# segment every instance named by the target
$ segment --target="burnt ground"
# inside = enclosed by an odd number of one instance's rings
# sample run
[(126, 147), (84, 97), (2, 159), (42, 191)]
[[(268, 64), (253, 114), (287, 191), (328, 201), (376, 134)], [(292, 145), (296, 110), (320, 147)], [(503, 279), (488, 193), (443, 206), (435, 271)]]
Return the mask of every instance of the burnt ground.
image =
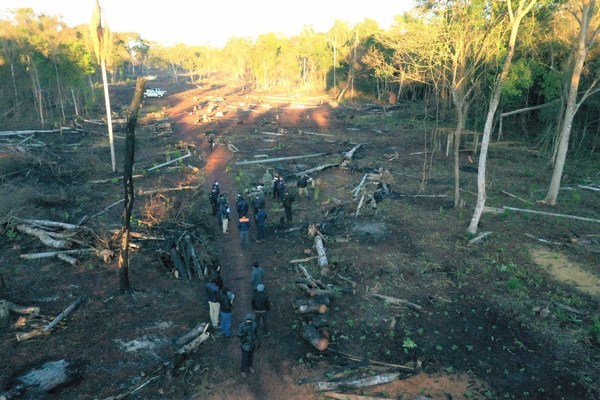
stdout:
[[(97, 214), (124, 196), (119, 174), (111, 173), (106, 127), (84, 120), (81, 131), (4, 137), (0, 151), (1, 273), (0, 298), (19, 305), (40, 307), (40, 315), (15, 328), (16, 314), (1, 328), (0, 398), (86, 399), (129, 398), (148, 399), (324, 399), (313, 383), (399, 372), (399, 381), (360, 389), (340, 388), (334, 391), (381, 398), (484, 399), (600, 399), (598, 295), (600, 289), (599, 222), (511, 210), (483, 215), (479, 232), (493, 232), (473, 245), (466, 233), (476, 195), (476, 167), (461, 159), (461, 192), (465, 207), (453, 209), (453, 161), (431, 137), (419, 114), (421, 106), (409, 103), (384, 111), (377, 105), (331, 106), (320, 97), (260, 94), (209, 82), (199, 87), (158, 81), (170, 93), (164, 98), (145, 100), (136, 131), (136, 191), (164, 190), (136, 196), (132, 229), (146, 238), (134, 238), (130, 264), (131, 292), (120, 294), (116, 256), (107, 263), (93, 255), (80, 256), (76, 267), (56, 258), (24, 259), (21, 255), (50, 251), (39, 240), (16, 229), (23, 219), (38, 219), (76, 224), (88, 216), (76, 238), (78, 246), (117, 250), (115, 231), (121, 227), (121, 205)], [(266, 269), (266, 284), (274, 307), (270, 314), (271, 336), (263, 339), (256, 356), (257, 373), (244, 380), (239, 374), (239, 341), (213, 335), (188, 357), (176, 357), (174, 340), (209, 318), (204, 289), (205, 279), (178, 279), (165, 255), (173, 242), (186, 233), (190, 234), (204, 265), (221, 265), (224, 283), (236, 293), (232, 325), (237, 326), (250, 307), (250, 265), (257, 260)], [(488, 206), (527, 209), (599, 220), (599, 193), (579, 186), (599, 183), (598, 160), (570, 158), (557, 207), (535, 203), (545, 195), (551, 172), (547, 159), (515, 133), (504, 141), (491, 143), (488, 171)], [(284, 209), (267, 194), (268, 239), (242, 250), (234, 218), (230, 236), (221, 234), (206, 198), (211, 182), (219, 180), (233, 207), (235, 195), (257, 186), (268, 168), (289, 177), (287, 186), (296, 191), (293, 173), (324, 164), (339, 164), (342, 154), (362, 142), (348, 167), (331, 167), (315, 173), (311, 199), (296, 199), (293, 222), (280, 222)], [(332, 272), (323, 277), (315, 259), (303, 264), (313, 276), (354, 292), (335, 290), (328, 314), (331, 338), (328, 350), (319, 353), (302, 336), (302, 327), (310, 318), (294, 311), (293, 300), (304, 296), (294, 280), (301, 275), (290, 260), (317, 254), (307, 230), (310, 223), (320, 224)], [(359, 200), (351, 194), (364, 175), (382, 168), (392, 192), (374, 207), (365, 203), (357, 214)], [(24, 375), (48, 362), (67, 362), (69, 378), (51, 391), (24, 382)], [(18, 342), (15, 335), (46, 324), (80, 296), (85, 300), (49, 334)], [(111, 88), (115, 113), (124, 118), (134, 89), (125, 85)], [(117, 166), (122, 172), (124, 125), (116, 123)], [(240, 165), (235, 162), (312, 154), (325, 153), (317, 157)], [(378, 299), (372, 293), (403, 299), (422, 308), (395, 305)], [(152, 172), (147, 169), (189, 152), (191, 157)], [(207, 133), (217, 136), (216, 151), (207, 152)], [(189, 191), (165, 188), (198, 187)]]

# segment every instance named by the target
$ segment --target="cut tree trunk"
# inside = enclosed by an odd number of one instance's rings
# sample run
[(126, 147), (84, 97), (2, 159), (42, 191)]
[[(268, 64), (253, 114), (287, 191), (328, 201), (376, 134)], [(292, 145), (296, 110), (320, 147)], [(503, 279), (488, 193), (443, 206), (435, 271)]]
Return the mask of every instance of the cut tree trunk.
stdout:
[(61, 249), (70, 249), (73, 245), (72, 241), (64, 240), (59, 240), (51, 238), (48, 233), (42, 230), (31, 227), (26, 225), (21, 224), (16, 226), (16, 229), (19, 231), (36, 237), (44, 244), (51, 247)]
[(206, 332), (203, 332), (197, 337), (191, 341), (191, 342), (177, 350), (176, 354), (187, 354), (195, 350), (199, 345), (205, 341), (210, 337), (210, 333)]
[(322, 237), (320, 235), (316, 235), (315, 238), (315, 247), (317, 251), (318, 255), (318, 263), (319, 267), (323, 267), (329, 265), (325, 250)]
[(384, 374), (370, 377), (347, 381), (331, 382), (318, 382), (314, 384), (314, 388), (319, 391), (330, 390), (337, 390), (341, 388), (360, 388), (370, 386), (378, 385), (387, 383), (392, 382), (399, 379), (400, 375), (399, 373), (392, 373), (388, 374)]
[(200, 322), (191, 330), (181, 337), (175, 341), (175, 345), (179, 347), (183, 346), (189, 343), (196, 338), (201, 334), (206, 332), (209, 326), (209, 324), (205, 322)]
[(405, 300), (392, 297), (378, 294), (374, 293), (371, 293), (371, 296), (384, 300), (389, 303), (398, 305), (402, 305), (407, 306), (417, 311), (421, 311), (422, 307), (422, 306), (410, 302)]
[(327, 305), (323, 304), (319, 304), (315, 303), (316, 304), (306, 305), (300, 305), (297, 310), (298, 312), (303, 314), (308, 313), (317, 313), (322, 314), (326, 313), (328, 309)]
[(319, 331), (312, 325), (308, 324), (303, 326), (303, 338), (307, 340), (310, 344), (318, 350), (322, 351), (326, 350), (329, 344), (329, 340), (323, 337)]
[(294, 299), (292, 302), (294, 308), (298, 308), (302, 306), (312, 306), (310, 307), (323, 305), (330, 306), (330, 297), (321, 295), (323, 296), (307, 297)]

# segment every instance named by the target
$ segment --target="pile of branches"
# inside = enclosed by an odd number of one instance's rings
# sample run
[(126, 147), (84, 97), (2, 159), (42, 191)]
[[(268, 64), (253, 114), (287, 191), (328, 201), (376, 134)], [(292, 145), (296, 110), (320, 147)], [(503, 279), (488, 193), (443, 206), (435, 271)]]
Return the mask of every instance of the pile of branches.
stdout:
[(161, 253), (160, 256), (162, 262), (169, 270), (174, 277), (180, 279), (186, 279), (205, 278), (209, 273), (210, 262), (207, 257), (198, 253), (192, 241), (192, 236), (189, 232), (184, 232), (176, 239), (171, 241), (167, 251)]

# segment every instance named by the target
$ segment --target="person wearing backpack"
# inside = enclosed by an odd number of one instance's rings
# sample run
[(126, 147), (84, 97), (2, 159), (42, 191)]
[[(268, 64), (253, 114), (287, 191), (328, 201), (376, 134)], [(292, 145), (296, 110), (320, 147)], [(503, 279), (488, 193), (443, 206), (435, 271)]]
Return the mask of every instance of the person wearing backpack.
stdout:
[(248, 373), (254, 373), (253, 362), (254, 352), (259, 345), (257, 335), (257, 325), (254, 320), (254, 316), (252, 313), (248, 313), (244, 321), (239, 326), (237, 335), (240, 340), (240, 345), (242, 353), (241, 364), (241, 374), (244, 379)]

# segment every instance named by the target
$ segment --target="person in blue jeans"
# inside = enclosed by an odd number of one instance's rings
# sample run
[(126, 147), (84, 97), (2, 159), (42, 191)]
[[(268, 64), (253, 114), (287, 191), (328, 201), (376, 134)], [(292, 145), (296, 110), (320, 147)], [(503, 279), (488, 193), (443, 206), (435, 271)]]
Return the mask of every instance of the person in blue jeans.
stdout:
[(257, 232), (258, 230), (257, 239), (257, 243), (264, 242), (265, 240), (267, 214), (264, 208), (260, 208), (258, 212), (255, 217), (257, 225)]
[(234, 295), (227, 287), (223, 286), (219, 293), (220, 313), (221, 331), (224, 337), (232, 337), (231, 330), (232, 302), (233, 304)]
[(241, 243), (242, 248), (247, 248), (249, 245), (249, 240), (250, 222), (249, 218), (245, 215), (242, 215), (239, 220), (238, 223), (238, 227), (240, 235)]

